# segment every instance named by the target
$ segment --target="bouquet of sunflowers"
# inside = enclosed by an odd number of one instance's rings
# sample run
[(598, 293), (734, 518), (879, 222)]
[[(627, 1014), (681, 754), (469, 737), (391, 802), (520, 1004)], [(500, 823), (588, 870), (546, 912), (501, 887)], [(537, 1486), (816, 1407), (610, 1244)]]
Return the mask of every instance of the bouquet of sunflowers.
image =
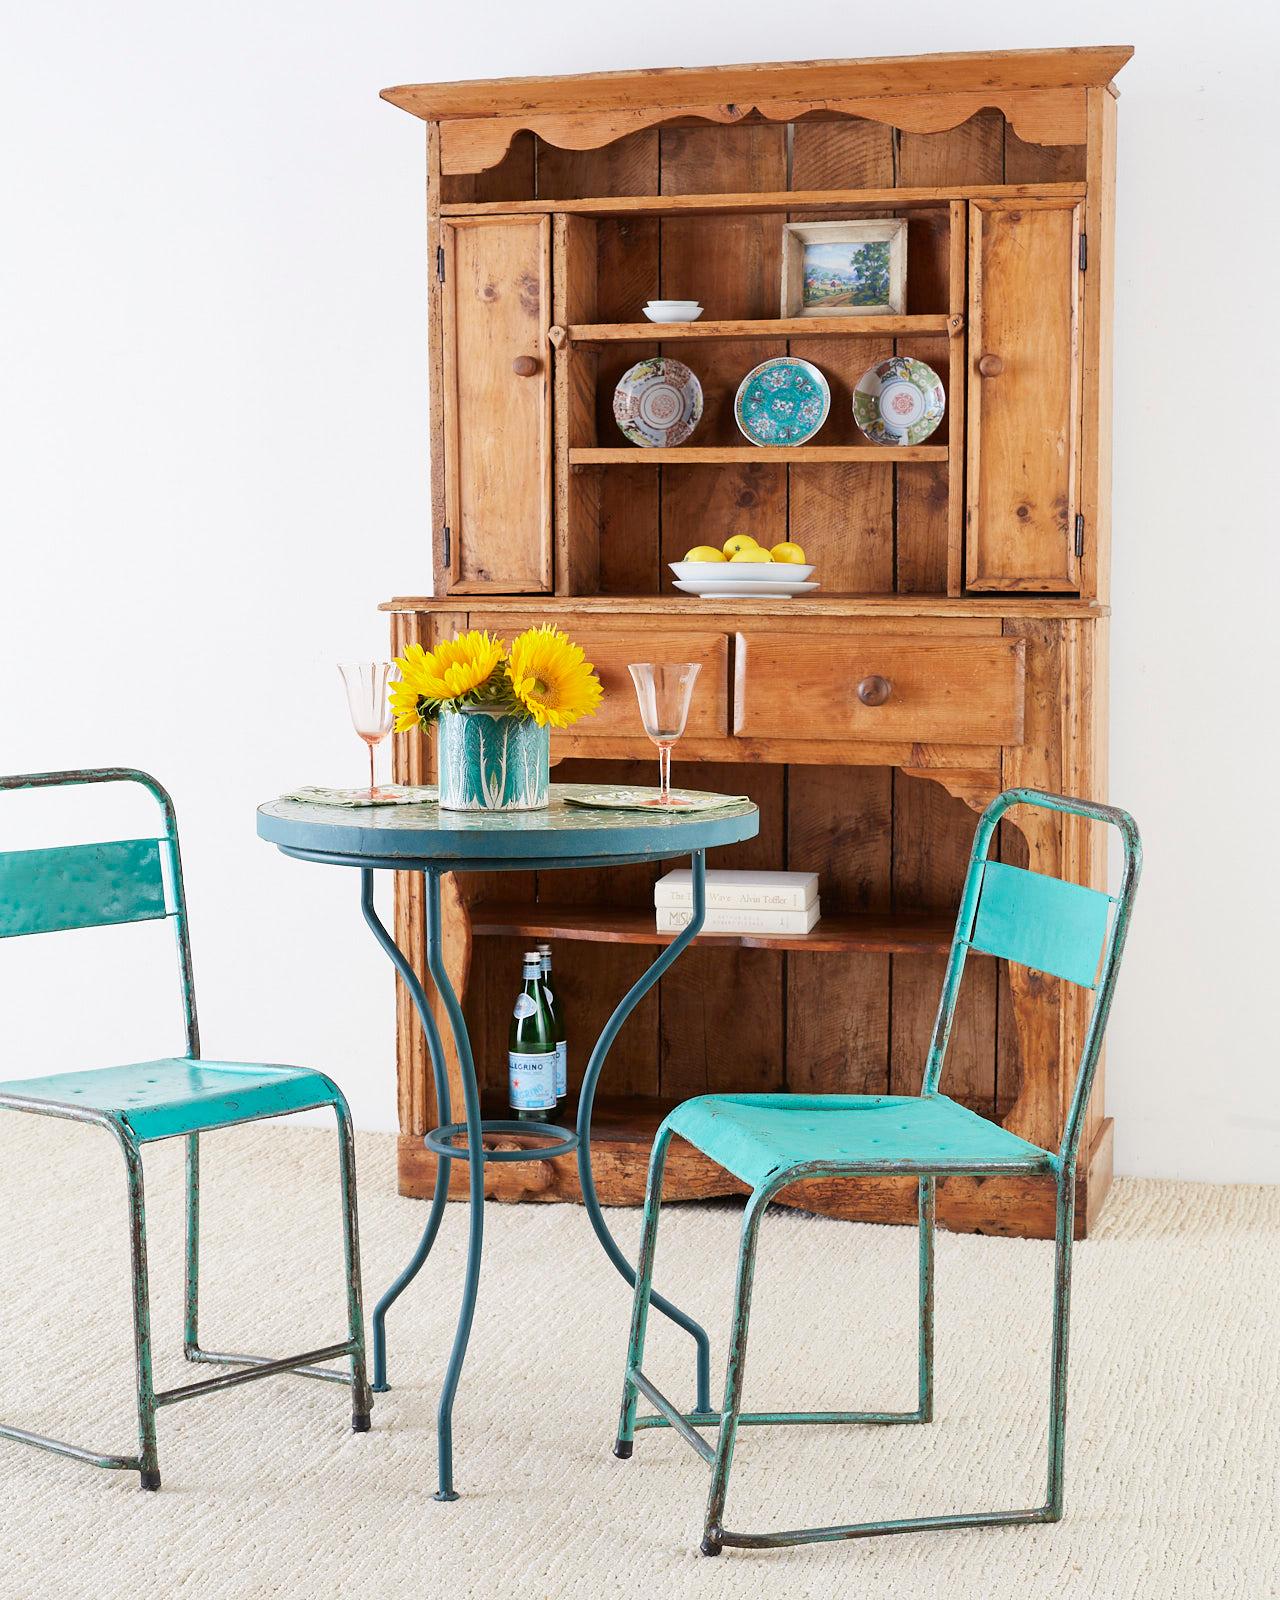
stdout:
[(440, 806), (445, 809), (496, 811), (543, 809), (549, 802), (549, 730), (568, 728), (582, 716), (594, 714), (602, 698), (602, 686), (583, 650), (551, 624), (528, 629), (508, 644), (485, 631), (474, 630), (427, 650), (415, 643), (396, 659), (402, 677), (389, 690), (397, 731), (436, 725)]
[(567, 728), (583, 716), (594, 714), (603, 696), (602, 686), (583, 650), (552, 624), (527, 629), (508, 644), (485, 631), (473, 630), (428, 650), (414, 643), (396, 661), (402, 676), (389, 690), (398, 732), (431, 724), (444, 712), (459, 712), (470, 708), (532, 721), (540, 727)]

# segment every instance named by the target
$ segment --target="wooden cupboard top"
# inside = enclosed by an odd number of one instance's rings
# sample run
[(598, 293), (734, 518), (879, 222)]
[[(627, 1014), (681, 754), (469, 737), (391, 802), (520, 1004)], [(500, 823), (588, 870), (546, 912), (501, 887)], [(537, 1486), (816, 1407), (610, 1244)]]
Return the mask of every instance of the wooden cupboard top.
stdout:
[(525, 595), (486, 595), (481, 602), (458, 596), (397, 596), (380, 604), (381, 611), (425, 614), (445, 612), (464, 615), (469, 611), (528, 613), (532, 611), (565, 620), (576, 614), (657, 615), (678, 618), (682, 623), (696, 617), (711, 627), (735, 626), (742, 617), (790, 616), (940, 618), (954, 622), (965, 618), (1056, 619), (1098, 619), (1110, 616), (1110, 607), (1071, 597), (1042, 595), (1013, 598), (999, 595), (957, 598), (918, 595), (804, 596), (791, 599), (736, 600), (721, 607), (694, 596), (655, 594), (632, 596), (535, 596)]
[(1116, 45), (1060, 49), (940, 53), (927, 55), (614, 71), (582, 74), (401, 85), (383, 90), (381, 98), (425, 120), (515, 116), (535, 108), (581, 112), (620, 111), (721, 101), (741, 104), (750, 100), (835, 100), (866, 97), (995, 91), (1100, 87), (1109, 84), (1133, 53), (1133, 46)]

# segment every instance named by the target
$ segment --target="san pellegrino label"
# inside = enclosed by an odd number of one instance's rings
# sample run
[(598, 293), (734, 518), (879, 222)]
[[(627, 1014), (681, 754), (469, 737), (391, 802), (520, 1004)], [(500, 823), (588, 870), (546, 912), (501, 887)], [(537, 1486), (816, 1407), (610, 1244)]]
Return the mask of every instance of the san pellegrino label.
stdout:
[(554, 1112), (556, 1104), (555, 1081), (556, 1047), (554, 1024), (550, 1006), (541, 980), (542, 964), (540, 953), (532, 950), (524, 955), (522, 988), (515, 1001), (509, 1028), (508, 1095), (510, 1105), (518, 1117), (537, 1119), (542, 1113)]
[(564, 1098), (567, 1094), (567, 1038), (562, 1004), (551, 983), (551, 946), (542, 943), (538, 948), (542, 961), (542, 983), (551, 1009), (556, 1045), (555, 1085), (557, 1098)]

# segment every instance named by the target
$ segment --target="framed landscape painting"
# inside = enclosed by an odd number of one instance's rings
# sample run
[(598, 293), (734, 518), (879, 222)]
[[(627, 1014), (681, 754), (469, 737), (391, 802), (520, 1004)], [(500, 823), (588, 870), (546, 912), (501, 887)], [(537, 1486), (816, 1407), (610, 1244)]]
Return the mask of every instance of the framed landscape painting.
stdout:
[(903, 219), (783, 224), (782, 314), (783, 318), (901, 314), (905, 309), (907, 220)]

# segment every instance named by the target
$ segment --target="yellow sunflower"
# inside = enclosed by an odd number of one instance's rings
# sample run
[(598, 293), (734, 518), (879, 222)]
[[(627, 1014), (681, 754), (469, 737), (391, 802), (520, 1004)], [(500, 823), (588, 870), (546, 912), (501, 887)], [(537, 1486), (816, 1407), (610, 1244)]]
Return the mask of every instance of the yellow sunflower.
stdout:
[(583, 649), (571, 643), (561, 631), (549, 624), (527, 630), (512, 641), (508, 669), (513, 697), (539, 725), (566, 728), (583, 716), (595, 714), (603, 693), (592, 664), (585, 660)]
[(473, 630), (450, 641), (443, 641), (431, 652), (416, 644), (410, 645), (396, 661), (402, 678), (391, 685), (390, 696), (397, 731), (405, 731), (430, 718), (442, 703), (458, 703), (488, 685), (505, 660), (505, 641), (484, 632)]

